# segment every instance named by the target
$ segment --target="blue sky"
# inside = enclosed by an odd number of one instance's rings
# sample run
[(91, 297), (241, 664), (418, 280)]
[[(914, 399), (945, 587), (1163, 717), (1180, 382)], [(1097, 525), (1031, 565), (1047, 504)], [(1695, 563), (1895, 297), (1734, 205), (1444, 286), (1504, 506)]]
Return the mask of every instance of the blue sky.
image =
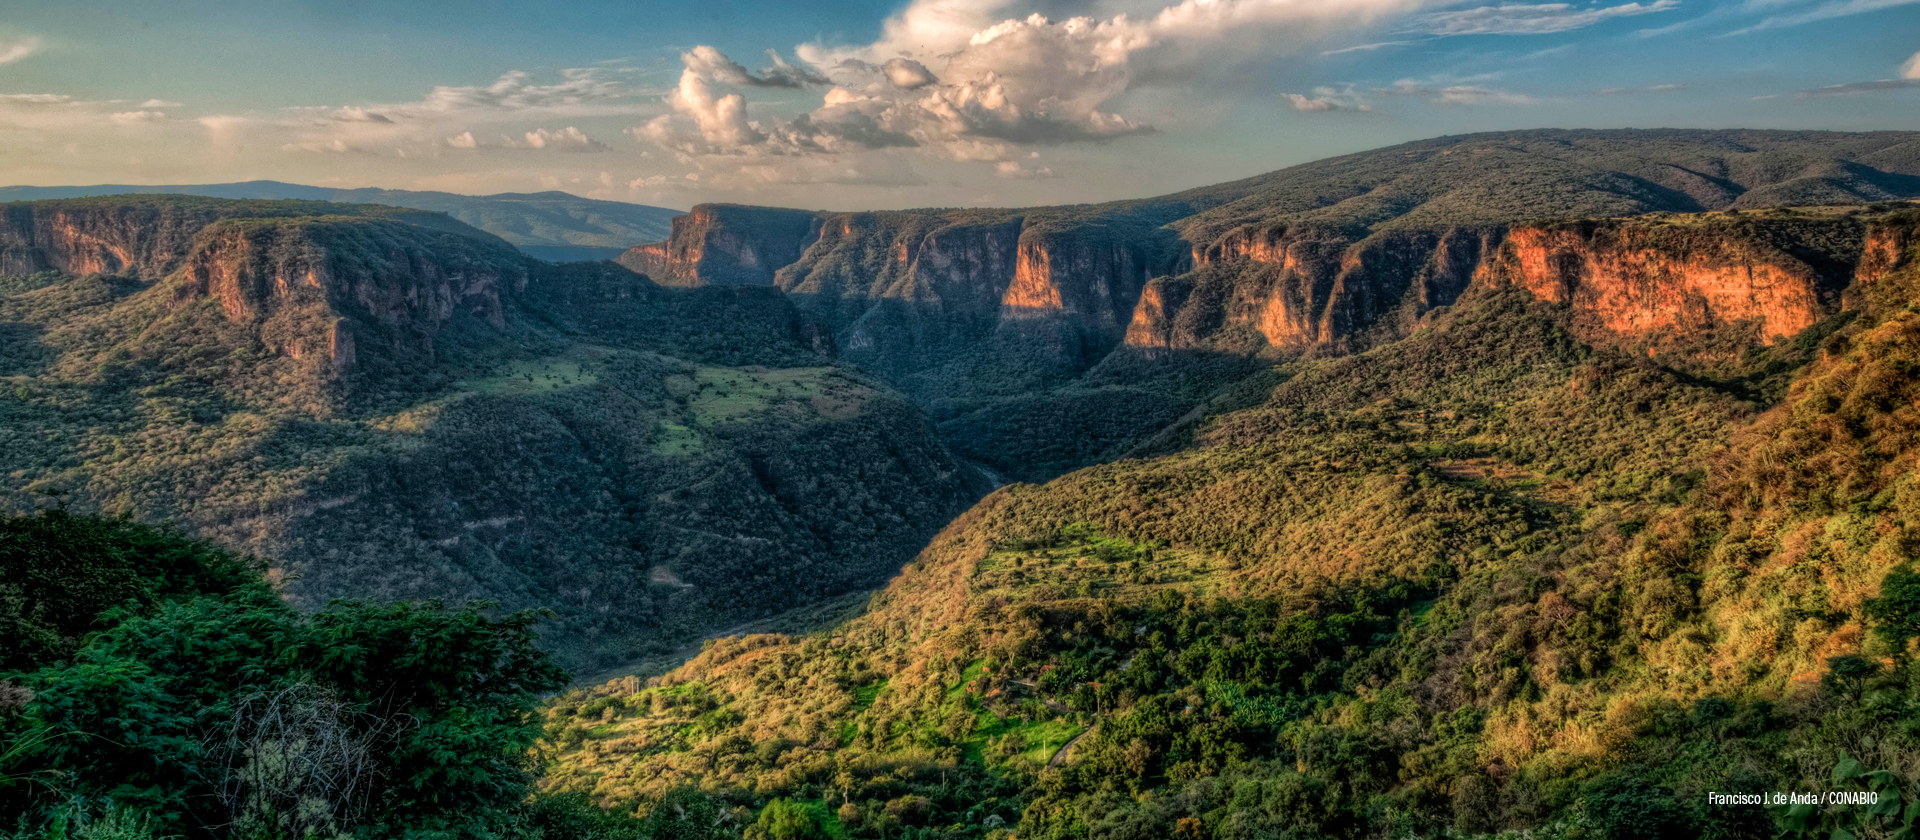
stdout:
[(201, 183), (266, 178), (316, 184), (484, 192), (550, 190), (677, 207), (723, 200), (829, 208), (1040, 204), (1143, 196), (1245, 176), (1308, 160), (1442, 134), (1527, 127), (1742, 127), (1853, 130), (1920, 129), (1920, 0), (1644, 0), (1640, 2), (1494, 3), (1429, 0), (860, 0), (553, 3), (209, 0), (15, 2), (0, 19), (0, 184)]

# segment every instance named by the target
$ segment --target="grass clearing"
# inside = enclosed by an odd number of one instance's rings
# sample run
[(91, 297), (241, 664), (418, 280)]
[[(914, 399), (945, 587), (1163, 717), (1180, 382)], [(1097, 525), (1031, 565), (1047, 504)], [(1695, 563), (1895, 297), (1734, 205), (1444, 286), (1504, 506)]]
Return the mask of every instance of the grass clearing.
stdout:
[(575, 358), (564, 356), (554, 356), (527, 360), (510, 360), (496, 366), (492, 375), (462, 380), (456, 387), (469, 392), (513, 396), (545, 393), (566, 388), (596, 384), (599, 380), (597, 375)]

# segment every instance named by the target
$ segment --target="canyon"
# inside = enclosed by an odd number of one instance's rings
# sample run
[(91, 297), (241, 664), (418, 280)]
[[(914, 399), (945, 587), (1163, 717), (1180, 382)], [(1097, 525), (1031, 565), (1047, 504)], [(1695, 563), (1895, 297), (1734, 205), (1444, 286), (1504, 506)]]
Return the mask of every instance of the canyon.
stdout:
[[(1058, 399), (1116, 386), (1137, 389), (1157, 417), (1191, 408), (1201, 395), (1176, 394), (1165, 373), (1187, 363), (1216, 366), (1222, 359), (1271, 360), (1352, 353), (1405, 337), (1476, 284), (1512, 284), (1571, 309), (1584, 334), (1696, 355), (1705, 334), (1747, 330), (1749, 345), (1765, 345), (1839, 311), (1839, 293), (1865, 249), (1863, 224), (1837, 218), (1814, 236), (1846, 239), (1816, 257), (1769, 245), (1800, 222), (1754, 212), (1795, 203), (1858, 203), (1920, 196), (1919, 140), (1909, 133), (1674, 131), (1532, 131), (1443, 138), (1313, 163), (1259, 177), (1147, 200), (1073, 207), (840, 213), (714, 204), (675, 219), (669, 239), (628, 250), (621, 264), (678, 286), (741, 285), (776, 288), (824, 322), (844, 358), (882, 377), (926, 408), (958, 450), (1014, 477), (1047, 479), (1073, 460), (1036, 468), (994, 455), (1012, 443), (970, 437), (1009, 411), (1025, 411), (1037, 392), (1060, 392)], [(1537, 220), (1704, 213), (1709, 221), (1662, 227), (1598, 225), (1582, 233)], [(1144, 426), (1121, 428), (1086, 451), (1111, 454), (1152, 433)], [(1141, 383), (1142, 360), (1158, 362), (1157, 382)]]

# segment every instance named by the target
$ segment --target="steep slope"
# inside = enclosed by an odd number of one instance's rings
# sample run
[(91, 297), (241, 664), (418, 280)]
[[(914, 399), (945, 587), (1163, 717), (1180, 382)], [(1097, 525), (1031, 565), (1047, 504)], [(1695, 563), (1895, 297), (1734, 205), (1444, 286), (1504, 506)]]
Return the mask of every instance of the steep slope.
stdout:
[[(1920, 134), (1741, 131), (1541, 131), (1440, 138), (1316, 162), (1249, 179), (1148, 200), (1058, 208), (833, 213), (705, 204), (676, 222), (672, 237), (621, 256), (629, 267), (682, 284), (777, 285), (829, 321), (846, 356), (912, 396), (942, 423), (943, 435), (957, 450), (1017, 478), (1043, 478), (1121, 451), (1192, 407), (1205, 392), (1187, 383), (1232, 380), (1254, 359), (1352, 352), (1405, 335), (1428, 313), (1454, 302), (1503, 242), (1510, 225), (1533, 219), (1760, 208), (1782, 204), (1876, 201), (1920, 195)], [(1116, 403), (1137, 406), (1122, 419), (1101, 424), (1035, 424), (1032, 420), (1100, 413)], [(1058, 436), (1036, 441), (1034, 426), (1062, 429)]]
[(772, 289), (667, 289), (609, 263), (549, 266), (442, 215), (374, 206), (157, 197), (70, 200), (0, 206), (0, 254), (12, 276), (0, 280), (0, 466), (10, 478), (0, 496), (13, 510), (58, 503), (152, 520), (173, 519), (226, 543), (280, 559), (289, 594), (307, 606), (341, 596), (481, 598), (560, 611), (547, 638), (570, 665), (604, 664), (671, 647), (694, 634), (870, 584), (892, 571), (981, 489), (938, 443), (923, 415), (891, 390), (818, 352), (832, 342)]
[(657, 240), (670, 234), (669, 221), (680, 211), (621, 202), (588, 199), (556, 191), (529, 194), (513, 193), (473, 196), (442, 192), (377, 189), (336, 189), (266, 181), (202, 185), (103, 185), (60, 187), (0, 186), (0, 203), (113, 195), (158, 194), (188, 195), (233, 199), (286, 199), (386, 205), (445, 213), (461, 222), (500, 237), (531, 256), (550, 261), (611, 259), (636, 244)]
[[(1121, 461), (995, 492), (951, 525), (856, 619), (809, 636), (762, 635), (719, 641), (688, 666), (650, 682), (619, 681), (559, 698), (548, 709), (548, 740), (563, 756), (546, 783), (617, 805), (644, 804), (683, 784), (747, 806), (778, 795), (816, 801), (855, 838), (917, 830), (964, 837), (1472, 836), (1506, 830), (1549, 836), (1765, 837), (1776, 833), (1770, 811), (1707, 806), (1707, 791), (1826, 789), (1843, 754), (1910, 779), (1920, 744), (1907, 721), (1916, 711), (1913, 604), (1880, 599), (1882, 580), (1913, 557), (1914, 400), (1920, 391), (1915, 301), (1920, 301), (1920, 212), (1908, 209), (1798, 226), (1805, 239), (1772, 238), (1781, 252), (1821, 253), (1829, 224), (1857, 230), (1868, 252), (1845, 295), (1851, 308), (1742, 356), (1734, 366), (1791, 377), (1773, 408), (1620, 347), (1601, 313), (1613, 296), (1542, 301), (1519, 276), (1477, 284), (1408, 338), (1345, 357), (1289, 361), (1242, 383), (1158, 442), (1165, 454)], [(1675, 252), (1663, 235), (1730, 223), (1718, 216), (1629, 225), (1541, 226), (1583, 234), (1567, 247), (1644, 268)]]

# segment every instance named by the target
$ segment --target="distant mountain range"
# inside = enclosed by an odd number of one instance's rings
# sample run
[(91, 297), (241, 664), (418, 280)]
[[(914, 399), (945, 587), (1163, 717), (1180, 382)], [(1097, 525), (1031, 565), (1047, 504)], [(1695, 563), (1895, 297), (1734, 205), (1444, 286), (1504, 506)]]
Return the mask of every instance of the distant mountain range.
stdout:
[(235, 199), (291, 199), (380, 204), (447, 213), (460, 221), (501, 237), (530, 256), (554, 262), (611, 259), (632, 246), (668, 238), (671, 218), (683, 211), (629, 203), (588, 199), (557, 191), (471, 196), (444, 192), (377, 189), (335, 189), (264, 180), (222, 184), (178, 185), (0, 186), (0, 202), (134, 194), (176, 194)]

